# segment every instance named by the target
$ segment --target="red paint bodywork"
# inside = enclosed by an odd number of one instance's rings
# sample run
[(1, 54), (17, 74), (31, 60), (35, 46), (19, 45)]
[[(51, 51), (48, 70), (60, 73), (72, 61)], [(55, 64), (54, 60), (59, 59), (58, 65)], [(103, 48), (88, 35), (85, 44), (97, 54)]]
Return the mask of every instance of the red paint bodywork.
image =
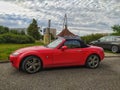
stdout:
[(85, 65), (86, 60), (88, 57), (89, 56), (92, 54), (97, 54), (100, 58), (100, 60), (103, 60), (104, 58), (104, 52), (102, 48), (94, 46), (90, 46), (85, 48), (80, 48), (68, 49), (68, 48), (64, 50), (63, 51), (60, 47), (62, 44), (63, 43), (65, 42), (65, 38), (61, 44), (60, 44), (55, 48), (49, 48), (42, 46), (36, 46), (24, 48), (20, 49), (14, 52), (20, 52), (20, 54), (16, 56), (15, 57), (12, 53), (9, 58), (12, 63), (13, 66), (18, 69), (20, 68), (20, 64), (25, 57), (33, 55), (34, 56), (36, 56), (40, 58), (42, 62), (43, 66), (43, 68), (55, 67), (64, 66), (68, 66), (81, 65)]

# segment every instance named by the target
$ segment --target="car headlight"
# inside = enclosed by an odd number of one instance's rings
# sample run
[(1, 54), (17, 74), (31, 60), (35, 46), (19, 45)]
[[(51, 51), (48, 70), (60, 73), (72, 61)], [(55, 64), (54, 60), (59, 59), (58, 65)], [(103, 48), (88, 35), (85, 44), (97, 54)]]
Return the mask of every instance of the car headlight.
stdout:
[(14, 56), (17, 56), (21, 53), (19, 52), (15, 52), (11, 54)]

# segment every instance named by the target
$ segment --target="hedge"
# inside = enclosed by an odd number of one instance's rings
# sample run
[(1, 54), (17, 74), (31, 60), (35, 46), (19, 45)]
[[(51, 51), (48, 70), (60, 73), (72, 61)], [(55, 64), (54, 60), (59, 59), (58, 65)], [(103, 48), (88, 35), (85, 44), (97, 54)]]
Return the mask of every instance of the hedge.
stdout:
[(5, 33), (7, 34), (1, 34), (0, 37), (0, 43), (11, 43), (22, 44), (31, 43), (35, 43), (34, 37), (33, 39), (31, 36), (23, 35), (18, 35), (10, 33)]
[(88, 44), (92, 41), (96, 40), (106, 35), (107, 34), (92, 34), (90, 35), (82, 36), (81, 38), (84, 42)]

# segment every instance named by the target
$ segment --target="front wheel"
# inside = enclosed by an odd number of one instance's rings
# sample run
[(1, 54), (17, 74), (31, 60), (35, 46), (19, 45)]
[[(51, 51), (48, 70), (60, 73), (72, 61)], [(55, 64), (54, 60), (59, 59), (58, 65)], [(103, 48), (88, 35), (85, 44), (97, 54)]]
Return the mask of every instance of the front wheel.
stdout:
[(98, 67), (100, 63), (100, 59), (99, 56), (92, 54), (94, 55), (90, 55), (87, 59), (86, 64), (87, 67), (93, 69)]
[(22, 70), (26, 72), (31, 74), (34, 73), (38, 72), (42, 67), (41, 60), (37, 57), (33, 56), (29, 56), (25, 58), (22, 64)]

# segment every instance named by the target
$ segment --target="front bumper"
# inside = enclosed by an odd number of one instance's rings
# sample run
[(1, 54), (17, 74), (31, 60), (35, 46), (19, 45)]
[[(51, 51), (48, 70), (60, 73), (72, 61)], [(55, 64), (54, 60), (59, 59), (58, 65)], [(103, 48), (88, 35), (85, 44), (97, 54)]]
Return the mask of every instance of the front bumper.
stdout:
[(10, 63), (11, 61), (12, 66), (18, 69), (19, 69), (19, 66), (20, 62), (19, 61), (19, 57), (17, 56), (10, 55), (9, 57)]

